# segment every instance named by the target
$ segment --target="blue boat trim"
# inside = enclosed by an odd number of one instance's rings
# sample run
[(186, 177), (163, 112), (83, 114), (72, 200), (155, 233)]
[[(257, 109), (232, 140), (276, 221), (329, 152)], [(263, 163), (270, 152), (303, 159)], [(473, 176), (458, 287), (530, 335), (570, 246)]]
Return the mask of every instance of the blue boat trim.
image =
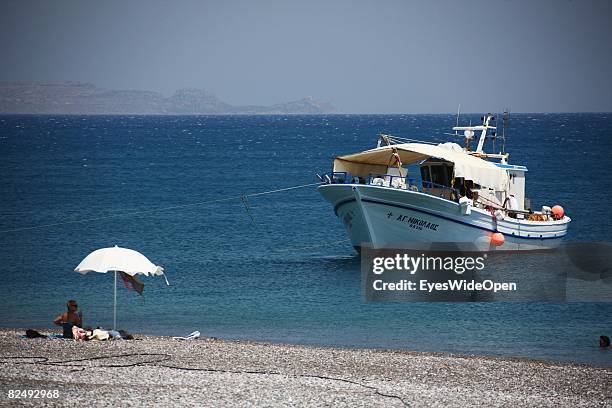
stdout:
[[(496, 230), (476, 225), (461, 221), (435, 213), (411, 206), (403, 204), (399, 204), (376, 200), (368, 198), (362, 198), (361, 202), (367, 202), (377, 204), (386, 205), (398, 208), (406, 209), (441, 218), (453, 222), (479, 229), (491, 232), (497, 232)], [(512, 234), (513, 237), (521, 239), (535, 239), (539, 240), (550, 239), (558, 239), (563, 238), (566, 234), (552, 237), (533, 237), (517, 236)], [(338, 209), (344, 205), (357, 200), (354, 197), (349, 199), (346, 199), (339, 202), (334, 206), (334, 211), (337, 217), (338, 215)]]
[(492, 163), (494, 164), (498, 167), (511, 170), (514, 170), (526, 172), (529, 170), (524, 166), (520, 165), (514, 165), (498, 163)]

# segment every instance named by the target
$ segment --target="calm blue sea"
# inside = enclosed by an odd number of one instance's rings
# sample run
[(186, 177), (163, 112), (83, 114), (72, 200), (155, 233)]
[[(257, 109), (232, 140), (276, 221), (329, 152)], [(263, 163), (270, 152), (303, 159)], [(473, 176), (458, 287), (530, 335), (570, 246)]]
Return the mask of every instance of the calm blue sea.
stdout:
[[(64, 310), (67, 298), (77, 299), (87, 324), (111, 326), (113, 276), (104, 274), (79, 275), (72, 270), (91, 250), (116, 245), (136, 249), (166, 268), (171, 285), (167, 287), (162, 278), (145, 278), (145, 297), (118, 288), (118, 325), (131, 331), (167, 335), (184, 335), (199, 329), (205, 336), (337, 346), (390, 348), (470, 354), (485, 354), (611, 365), (612, 351), (598, 349), (598, 335), (612, 335), (612, 303), (367, 303), (362, 299), (358, 256), (346, 239), (345, 230), (314, 187), (249, 198), (250, 218), (240, 200), (188, 206), (157, 212), (146, 211), (314, 182), (316, 172), (329, 171), (332, 156), (374, 147), (378, 132), (433, 141), (446, 141), (455, 115), (336, 115), (328, 116), (0, 116), (0, 264), (2, 268), (0, 324), (5, 327), (51, 327), (51, 319)], [(612, 146), (612, 114), (516, 114), (511, 119), (506, 149), (511, 153), (510, 162), (528, 166), (528, 194), (535, 206), (561, 203), (573, 219), (568, 239), (576, 241), (612, 241), (612, 197), (609, 174)], [(461, 121), (477, 123), (480, 115), (465, 115)]]

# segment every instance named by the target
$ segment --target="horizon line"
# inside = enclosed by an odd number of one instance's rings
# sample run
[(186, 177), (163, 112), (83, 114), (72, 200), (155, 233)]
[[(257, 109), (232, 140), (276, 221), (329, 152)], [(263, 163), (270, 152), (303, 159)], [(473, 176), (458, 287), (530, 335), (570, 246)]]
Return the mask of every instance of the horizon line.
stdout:
[[(255, 113), (186, 113), (107, 113), (38, 113), (0, 112), (0, 116), (166, 116), (170, 117), (181, 116), (239, 116), (243, 117), (248, 116), (359, 116), (378, 116), (382, 115), (391, 116), (414, 115), (448, 115), (457, 116), (457, 112), (389, 112), (373, 113), (345, 112), (323, 113), (263, 113), (259, 114)], [(519, 111), (515, 112), (511, 111), (510, 115), (541, 114), (612, 114), (612, 111), (539, 111), (523, 112)], [(463, 112), (458, 116), (467, 115), (482, 115), (487, 113), (496, 114), (503, 114), (503, 112)]]

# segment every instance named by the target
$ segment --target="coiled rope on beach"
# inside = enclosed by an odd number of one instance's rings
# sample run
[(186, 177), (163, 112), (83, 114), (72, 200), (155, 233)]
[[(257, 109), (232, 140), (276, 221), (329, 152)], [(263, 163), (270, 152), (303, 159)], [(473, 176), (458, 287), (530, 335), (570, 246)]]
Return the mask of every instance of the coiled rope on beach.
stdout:
[[(0, 364), (20, 364), (43, 365), (70, 367), (80, 367), (72, 371), (83, 371), (86, 367), (93, 368), (126, 368), (146, 365), (177, 370), (216, 373), (283, 376), (297, 378), (309, 378), (341, 382), (359, 386), (372, 391), (373, 393), (382, 397), (397, 399), (405, 406), (409, 406), (403, 398), (394, 394), (383, 393), (376, 387), (345, 378), (314, 374), (291, 374), (274, 371), (252, 370), (230, 370), (202, 367), (189, 367), (160, 364), (172, 359), (171, 354), (159, 353), (127, 353), (114, 355), (65, 360), (49, 361), (49, 357), (35, 356), (4, 356), (0, 358)], [(85, 366), (82, 364), (73, 364), (91, 361), (97, 361), (109, 359), (124, 359), (135, 356), (142, 357), (153, 357), (153, 359), (131, 363), (117, 364), (101, 364), (93, 366)], [(20, 360), (35, 360), (33, 361), (18, 361)]]

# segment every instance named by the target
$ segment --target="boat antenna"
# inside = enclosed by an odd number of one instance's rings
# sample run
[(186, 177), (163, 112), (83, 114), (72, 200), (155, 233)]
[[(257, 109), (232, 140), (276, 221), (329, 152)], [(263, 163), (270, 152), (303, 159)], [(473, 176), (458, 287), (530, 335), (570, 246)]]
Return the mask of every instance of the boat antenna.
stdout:
[(505, 150), (506, 134), (509, 127), (510, 108), (505, 108), (504, 111), (502, 119), (503, 120), (502, 135), (502, 142), (503, 140), (502, 147), (502, 154), (505, 154)]
[(492, 120), (494, 123), (495, 130), (492, 130), (491, 135), (487, 137), (492, 140), (492, 152), (495, 153), (496, 151), (497, 130), (498, 126), (498, 121), (497, 119), (499, 115), (497, 112), (492, 118)]
[[(456, 127), (460, 126), (459, 125), (459, 121), (460, 111), (461, 105), (459, 104), (458, 106), (456, 118)], [(458, 136), (457, 130), (455, 130), (455, 135)]]

